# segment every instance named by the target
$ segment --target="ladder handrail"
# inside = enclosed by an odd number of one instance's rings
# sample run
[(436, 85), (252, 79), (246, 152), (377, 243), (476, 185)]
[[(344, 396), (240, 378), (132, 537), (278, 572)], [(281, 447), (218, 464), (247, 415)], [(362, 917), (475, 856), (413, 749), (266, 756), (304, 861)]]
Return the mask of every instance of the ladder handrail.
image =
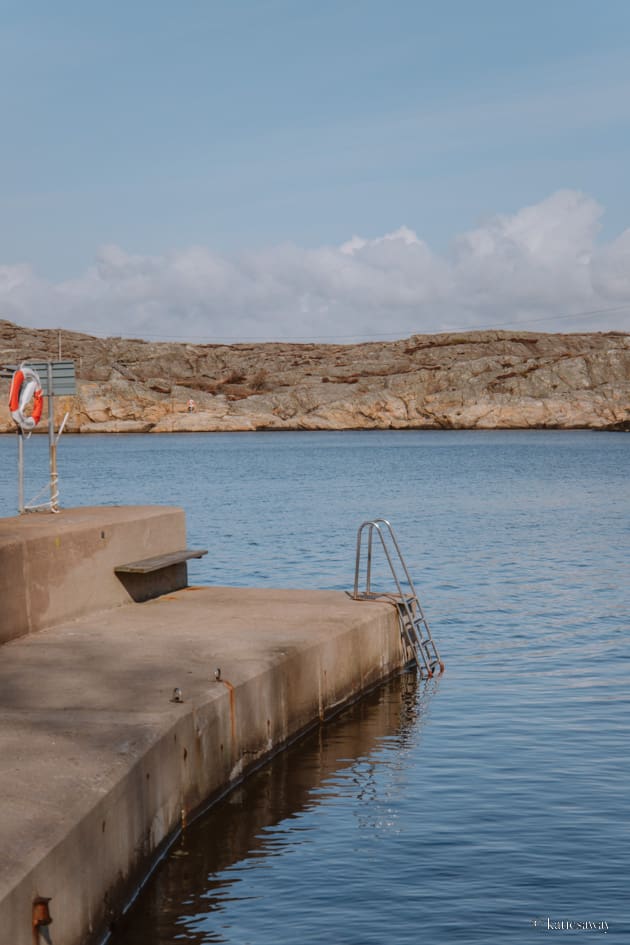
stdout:
[(354, 597), (358, 596), (359, 578), (363, 530), (369, 526), (368, 541), (368, 549), (366, 583), (366, 593), (370, 593), (373, 531), (377, 531), (384, 552), (399, 593), (402, 598), (403, 594), (399, 579), (382, 531), (381, 524), (386, 527), (405, 575), (405, 578), (413, 596), (417, 596), (415, 588), (390, 522), (383, 518), (365, 521), (360, 525), (357, 535), (357, 546), (354, 587)]
[[(364, 522), (359, 528), (357, 542), (357, 555), (355, 569), (355, 583), (354, 594), (355, 598), (359, 596), (358, 585), (360, 566), (360, 558), (362, 543), (363, 528), (368, 528), (368, 551), (366, 581), (366, 595), (370, 594), (373, 531), (376, 530), (378, 535), (400, 598), (401, 604), (404, 608), (409, 622), (413, 623), (414, 616), (412, 607), (409, 601), (410, 597), (415, 600), (423, 616), (415, 588), (394, 533), (390, 522), (385, 519), (376, 519)], [(397, 572), (381, 528), (382, 525), (386, 526), (388, 535), (392, 542), (397, 554), (410, 589), (410, 594), (404, 594)]]
[[(380, 596), (371, 591), (373, 545), (373, 535), (376, 530), (398, 594), (397, 603), (401, 634), (412, 651), (421, 673), (425, 670), (428, 676), (432, 676), (435, 667), (439, 665), (442, 671), (443, 666), (427, 620), (392, 526), (384, 517), (372, 520), (364, 521), (360, 526), (357, 533), (357, 540), (353, 597), (357, 600)], [(359, 589), (360, 574), (364, 535), (367, 528), (367, 551), (365, 583), (365, 592), (361, 593)], [(409, 590), (405, 594), (392, 554), (388, 545), (389, 539), (403, 573)], [(433, 648), (433, 655), (427, 648)]]

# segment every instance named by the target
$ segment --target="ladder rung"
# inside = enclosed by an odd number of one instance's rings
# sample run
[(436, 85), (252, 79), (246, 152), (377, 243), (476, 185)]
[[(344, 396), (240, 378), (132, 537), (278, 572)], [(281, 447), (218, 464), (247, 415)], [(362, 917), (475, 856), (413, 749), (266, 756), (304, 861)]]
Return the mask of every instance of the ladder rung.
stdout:
[(426, 658), (427, 662), (431, 660), (440, 662), (440, 656), (434, 644), (433, 649), (433, 653), (429, 653), (428, 647), (424, 644), (416, 643), (414, 649), (419, 650), (422, 655)]

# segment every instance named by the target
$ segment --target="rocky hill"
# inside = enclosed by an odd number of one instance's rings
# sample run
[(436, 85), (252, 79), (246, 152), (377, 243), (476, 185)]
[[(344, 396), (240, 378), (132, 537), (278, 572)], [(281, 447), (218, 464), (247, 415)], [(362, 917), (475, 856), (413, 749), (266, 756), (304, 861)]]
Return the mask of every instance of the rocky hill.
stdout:
[[(117, 338), (104, 339), (68, 331), (26, 329), (0, 320), (0, 366), (24, 360), (74, 359), (78, 380), (77, 396), (57, 399), (58, 416), (69, 410), (67, 430), (77, 432), (229, 431), (267, 429), (327, 430), (380, 428), (561, 428), (630, 429), (630, 334), (624, 333), (547, 334), (501, 331), (416, 335), (404, 340), (351, 345), (270, 343), (260, 344), (213, 344), (157, 343)], [(1, 381), (0, 432), (14, 430), (7, 406), (8, 380)], [(195, 401), (195, 411), (187, 412), (188, 399)]]

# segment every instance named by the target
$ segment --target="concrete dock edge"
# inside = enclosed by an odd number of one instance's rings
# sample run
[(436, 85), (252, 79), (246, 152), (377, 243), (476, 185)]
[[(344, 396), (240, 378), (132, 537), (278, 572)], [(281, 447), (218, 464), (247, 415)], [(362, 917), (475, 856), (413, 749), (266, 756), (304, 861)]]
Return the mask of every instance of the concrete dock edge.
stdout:
[[(297, 736), (400, 669), (403, 661), (396, 610), (387, 602), (355, 602), (341, 591), (185, 588), (148, 602), (124, 604), (16, 638), (0, 648), (0, 788), (4, 800), (0, 810), (0, 943), (30, 945), (37, 939), (55, 945), (91, 945), (102, 941), (171, 839), (206, 805)], [(33, 938), (32, 902), (36, 896), (50, 897), (51, 924)], [(182, 703), (171, 701), (174, 687), (182, 688)]]

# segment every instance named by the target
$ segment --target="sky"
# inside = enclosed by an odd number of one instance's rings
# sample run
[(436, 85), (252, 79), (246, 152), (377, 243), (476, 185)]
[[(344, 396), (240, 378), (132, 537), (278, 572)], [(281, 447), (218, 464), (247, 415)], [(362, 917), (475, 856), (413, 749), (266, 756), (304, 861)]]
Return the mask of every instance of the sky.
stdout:
[(60, 327), (106, 335), (213, 342), (259, 340), (339, 341), (398, 338), (418, 333), (497, 327), (542, 331), (630, 331), (630, 8), (627, 0), (275, 0), (111, 0), (106, 4), (72, 0), (0, 0), (0, 317), (33, 327)]

